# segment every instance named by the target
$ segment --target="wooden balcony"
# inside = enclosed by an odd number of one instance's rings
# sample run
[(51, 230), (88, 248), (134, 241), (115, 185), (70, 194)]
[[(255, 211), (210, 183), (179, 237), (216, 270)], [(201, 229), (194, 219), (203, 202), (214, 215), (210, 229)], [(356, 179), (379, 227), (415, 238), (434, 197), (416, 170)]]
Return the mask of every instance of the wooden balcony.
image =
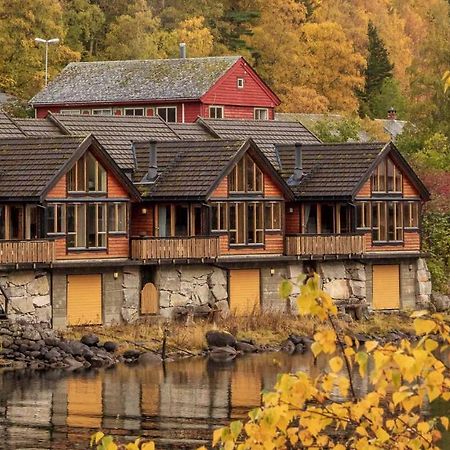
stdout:
[(55, 261), (55, 242), (52, 240), (9, 240), (7, 241), (0, 241), (0, 264), (40, 263), (44, 263), (49, 264)]
[(178, 238), (133, 238), (131, 244), (131, 255), (132, 259), (139, 260), (180, 259), (213, 259), (219, 257), (219, 239), (216, 237), (180, 237)]
[(286, 237), (286, 254), (289, 256), (299, 256), (303, 255), (314, 256), (337, 255), (356, 255), (364, 253), (364, 242), (362, 234), (341, 234), (339, 235), (292, 235)]

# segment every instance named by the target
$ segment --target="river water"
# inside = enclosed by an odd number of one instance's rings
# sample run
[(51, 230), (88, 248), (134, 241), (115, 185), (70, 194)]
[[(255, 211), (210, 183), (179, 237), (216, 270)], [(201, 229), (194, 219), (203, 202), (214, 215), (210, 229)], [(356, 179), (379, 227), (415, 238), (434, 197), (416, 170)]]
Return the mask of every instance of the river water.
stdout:
[[(305, 371), (317, 377), (326, 361), (321, 359), (316, 366), (310, 353), (291, 356), (281, 353), (246, 355), (226, 364), (215, 363), (202, 358), (189, 359), (142, 367), (121, 365), (114, 368), (70, 373), (62, 371), (35, 372), (19, 371), (0, 374), (0, 449), (87, 449), (90, 434), (100, 429), (105, 433), (120, 436), (121, 440), (143, 436), (155, 439), (158, 448), (194, 448), (210, 442), (213, 430), (237, 418), (244, 418), (249, 410), (260, 404), (260, 391), (273, 388), (278, 373), (285, 372)], [(355, 376), (355, 385), (362, 394), (367, 388), (367, 381)], [(449, 413), (448, 405), (437, 405), (440, 414)], [(450, 449), (450, 445), (446, 442), (441, 448)]]

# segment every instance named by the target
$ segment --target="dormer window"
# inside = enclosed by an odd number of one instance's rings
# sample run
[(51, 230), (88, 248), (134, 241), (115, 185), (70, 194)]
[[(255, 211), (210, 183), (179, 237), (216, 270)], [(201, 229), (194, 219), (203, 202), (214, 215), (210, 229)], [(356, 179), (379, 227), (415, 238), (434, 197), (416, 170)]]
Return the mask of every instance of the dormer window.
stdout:
[(67, 175), (67, 188), (68, 192), (85, 193), (103, 193), (107, 191), (107, 178), (105, 170), (94, 157), (91, 153), (88, 152), (80, 158)]
[(237, 88), (239, 89), (243, 89), (244, 87), (244, 79), (242, 78), (237, 78)]

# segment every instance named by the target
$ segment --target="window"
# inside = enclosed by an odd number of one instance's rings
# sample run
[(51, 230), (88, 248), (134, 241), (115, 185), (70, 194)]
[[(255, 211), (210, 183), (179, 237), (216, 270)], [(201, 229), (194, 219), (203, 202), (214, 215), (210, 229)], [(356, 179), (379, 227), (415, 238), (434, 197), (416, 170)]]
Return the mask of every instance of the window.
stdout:
[(403, 210), (401, 202), (372, 202), (372, 238), (374, 242), (387, 242), (391, 241), (395, 242), (399, 242), (403, 241)]
[(265, 220), (265, 229), (268, 231), (277, 231), (281, 230), (281, 208), (279, 202), (266, 202), (264, 210), (265, 210), (264, 214)]
[(255, 108), (254, 111), (254, 119), (257, 120), (268, 120), (268, 109), (266, 108)]
[(264, 237), (263, 204), (260, 202), (251, 202), (247, 204), (247, 244), (262, 244)]
[(321, 223), (320, 232), (324, 234), (330, 234), (335, 233), (336, 228), (335, 219), (335, 208), (333, 204), (323, 204), (319, 207), (321, 207)]
[(391, 160), (388, 158), (381, 162), (375, 170), (372, 176), (372, 188), (373, 192), (394, 193), (400, 193), (403, 191), (402, 184), (402, 174), (400, 171)]
[(404, 227), (407, 228), (419, 228), (419, 202), (405, 202), (403, 205)]
[(359, 202), (357, 205), (357, 228), (363, 229), (367, 229), (371, 227), (371, 206), (370, 202)]
[(263, 193), (263, 174), (250, 157), (246, 155), (235, 165), (228, 178), (230, 192), (252, 192)]
[(67, 178), (68, 192), (106, 192), (107, 179), (105, 170), (98, 162), (91, 153), (87, 153), (82, 157), (80, 158), (69, 172)]
[(60, 109), (60, 114), (65, 115), (79, 115), (81, 114), (81, 110), (77, 109), (62, 109), (61, 111)]
[(85, 110), (81, 110), (81, 114), (84, 115), (91, 115), (91, 110), (87, 109), (83, 109)]
[(177, 122), (177, 107), (175, 106), (171, 106), (169, 107), (157, 107), (156, 110), (156, 114), (160, 116), (164, 121), (168, 122), (173, 123)]
[(211, 208), (212, 218), (212, 231), (227, 231), (227, 212), (226, 203), (222, 202), (213, 203)]
[(125, 116), (144, 116), (144, 108), (125, 108), (124, 110)]
[(234, 203), (230, 203), (229, 208), (229, 219), (230, 223), (229, 228), (230, 236), (229, 240), (230, 244), (245, 244), (246, 228), (246, 224), (245, 203), (241, 202)]
[(244, 79), (242, 78), (237, 78), (237, 88), (239, 89), (243, 89), (244, 87)]
[(107, 244), (106, 239), (106, 204), (102, 203), (87, 203), (85, 204), (68, 204), (66, 208), (67, 234), (67, 244), (68, 248), (77, 249), (89, 249), (106, 248)]
[(224, 118), (224, 107), (222, 106), (209, 106), (209, 117), (215, 119), (220, 119)]
[(47, 234), (59, 234), (64, 233), (65, 229), (65, 209), (63, 204), (50, 204), (47, 208)]
[(174, 223), (175, 232), (175, 236), (188, 236), (189, 216), (189, 205), (175, 205), (174, 211), (175, 225)]
[(6, 218), (5, 214), (6, 208), (4, 205), (0, 205), (0, 239), (6, 239)]
[(126, 203), (120, 202), (122, 203), (110, 203), (108, 206), (108, 231), (112, 233), (127, 233), (127, 207)]
[(92, 112), (93, 115), (110, 116), (112, 115), (112, 109), (110, 108), (107, 108), (103, 109), (93, 109)]
[(317, 232), (317, 205), (315, 204), (306, 204), (304, 207), (304, 227), (305, 233), (310, 234), (316, 234)]

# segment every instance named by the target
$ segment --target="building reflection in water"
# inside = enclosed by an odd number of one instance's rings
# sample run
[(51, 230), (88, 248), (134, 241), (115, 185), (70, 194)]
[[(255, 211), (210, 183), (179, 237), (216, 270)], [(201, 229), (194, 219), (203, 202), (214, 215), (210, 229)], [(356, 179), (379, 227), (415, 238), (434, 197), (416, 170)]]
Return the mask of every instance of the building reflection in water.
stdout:
[(307, 371), (313, 377), (320, 374), (325, 361), (316, 365), (310, 354), (290, 356), (279, 353), (245, 356), (226, 364), (215, 363), (202, 358), (184, 360), (167, 363), (164, 369), (162, 365), (140, 366), (119, 366), (112, 369), (68, 374), (62, 371), (35, 373), (6, 373), (0, 376), (0, 442), (5, 442), (7, 449), (24, 447), (62, 449), (85, 448), (91, 432), (101, 429), (106, 433), (128, 437), (145, 436), (156, 440), (159, 448), (194, 448), (210, 440), (213, 429), (237, 418), (244, 418), (249, 410), (260, 405), (261, 390), (273, 388), (279, 372)]

